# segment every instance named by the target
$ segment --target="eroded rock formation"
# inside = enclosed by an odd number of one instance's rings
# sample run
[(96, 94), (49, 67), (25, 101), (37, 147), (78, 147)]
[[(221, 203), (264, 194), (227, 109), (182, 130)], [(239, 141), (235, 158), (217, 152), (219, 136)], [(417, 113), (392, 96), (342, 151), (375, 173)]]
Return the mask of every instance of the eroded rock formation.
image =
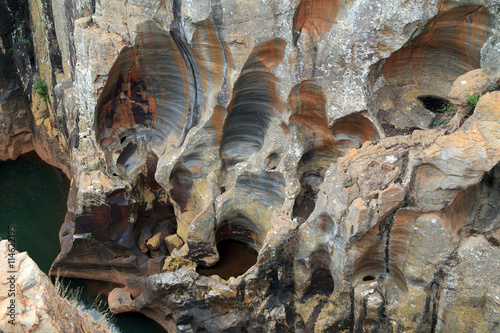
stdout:
[[(0, 304), (4, 310), (13, 304), (14, 315), (7, 310), (0, 313), (0, 331), (5, 332), (97, 332), (101, 333), (112, 332), (108, 325), (103, 322), (98, 322), (88, 313), (83, 312), (79, 307), (60, 296), (57, 292), (49, 278), (42, 272), (26, 252), (20, 253), (13, 251), (13, 246), (8, 244), (8, 240), (0, 240), (0, 257), (4, 263), (10, 262), (13, 266), (9, 270), (8, 265), (3, 265), (0, 274), (1, 279), (0, 290)], [(13, 279), (11, 271), (16, 271)], [(17, 296), (8, 296), (13, 293)]]
[[(500, 222), (498, 213), (500, 146), (500, 50), (497, 43), (500, 20), (499, 1), (325, 1), (319, 0), (251, 2), (230, 0), (125, 2), (44, 2), (33, 0), (29, 5), (13, 6), (13, 12), (30, 13), (32, 33), (18, 25), (34, 46), (33, 70), (47, 83), (46, 98), (36, 90), (22, 66), (6, 58), (8, 42), (22, 44), (13, 29), (3, 28), (2, 68), (15, 68), (0, 78), (3, 123), (1, 158), (12, 158), (32, 147), (46, 160), (64, 169), (72, 178), (66, 218), (60, 233), (61, 251), (50, 273), (117, 283), (108, 298), (113, 312), (140, 311), (173, 332), (222, 331), (280, 332), (290, 331), (371, 332), (495, 332), (500, 328), (499, 303)], [(63, 7), (67, 15), (62, 18), (57, 10)]]

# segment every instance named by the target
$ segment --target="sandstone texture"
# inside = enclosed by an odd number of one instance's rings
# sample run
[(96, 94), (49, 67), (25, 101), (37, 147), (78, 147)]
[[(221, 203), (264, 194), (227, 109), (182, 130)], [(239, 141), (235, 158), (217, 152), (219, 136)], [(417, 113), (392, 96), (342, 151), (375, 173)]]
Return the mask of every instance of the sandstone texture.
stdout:
[[(7, 263), (9, 258), (13, 258), (14, 269), (9, 268), (7, 264), (1, 266), (0, 275), (1, 280), (0, 289), (0, 306), (5, 310), (12, 304), (10, 300), (14, 300), (15, 316), (11, 317), (4, 310), (0, 315), (0, 331), (5, 332), (95, 332), (103, 333), (112, 332), (108, 326), (100, 322), (95, 321), (90, 314), (82, 312), (78, 307), (58, 295), (49, 278), (41, 271), (33, 260), (28, 256), (26, 252), (20, 253), (14, 250), (13, 246), (8, 244), (8, 240), (0, 240), (0, 258), (3, 263)], [(9, 291), (15, 293), (15, 297), (8, 297)]]
[(50, 274), (105, 281), (121, 285), (110, 292), (109, 302), (112, 312), (140, 311), (171, 332), (500, 332), (500, 89), (500, 0), (415, 1), (358, 0), (242, 1), (233, 0), (63, 1), (32, 0), (18, 4), (0, 3), (2, 41), (0, 70), (0, 159), (13, 159), (32, 148), (49, 163), (62, 168), (71, 180), (67, 214), (60, 232), (61, 252), (53, 264)]

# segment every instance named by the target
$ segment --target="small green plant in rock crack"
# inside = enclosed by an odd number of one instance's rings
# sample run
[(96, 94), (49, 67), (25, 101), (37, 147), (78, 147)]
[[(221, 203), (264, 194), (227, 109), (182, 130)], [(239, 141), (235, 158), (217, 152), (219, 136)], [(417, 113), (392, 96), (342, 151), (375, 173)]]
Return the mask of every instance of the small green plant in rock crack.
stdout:
[(85, 169), (83, 170), (85, 175), (89, 175), (89, 171), (95, 171), (99, 169), (100, 169), (101, 165), (101, 164), (100, 160), (98, 163), (97, 161), (94, 165), (83, 168)]
[(481, 96), (480, 94), (477, 94), (473, 95), (469, 95), (467, 101), (468, 99), (468, 103), (475, 108)]
[(92, 166), (91, 170), (95, 171), (99, 169), (101, 165), (101, 164), (102, 163), (98, 162), (96, 163)]
[(25, 45), (29, 47), (30, 46), (32, 45), (30, 40), (26, 38), (21, 38), (19, 41), (19, 42), (21, 45)]
[(447, 124), (452, 118), (456, 110), (455, 111), (455, 106), (453, 103), (449, 102), (447, 104), (443, 105), (440, 111), (442, 113), (438, 116), (437, 116), (433, 123), (435, 127), (436, 126)]
[(41, 96), (45, 98), (47, 98), (48, 94), (48, 88), (47, 83), (39, 78), (37, 78), (37, 79), (34, 86), (35, 91)]

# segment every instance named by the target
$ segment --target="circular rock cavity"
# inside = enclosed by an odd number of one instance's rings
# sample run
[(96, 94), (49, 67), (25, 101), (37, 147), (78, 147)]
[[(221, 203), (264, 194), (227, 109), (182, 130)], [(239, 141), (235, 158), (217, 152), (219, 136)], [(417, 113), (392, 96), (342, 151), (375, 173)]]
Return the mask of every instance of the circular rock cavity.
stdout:
[(315, 295), (330, 295), (334, 290), (334, 281), (330, 270), (331, 258), (327, 251), (322, 249), (314, 251), (312, 254), (311, 252), (310, 258), (311, 276), (309, 280), (308, 285), (304, 293), (304, 298), (306, 299)]
[(371, 121), (359, 113), (355, 113), (341, 118), (335, 121), (331, 128), (334, 137), (336, 142), (337, 147), (342, 157), (349, 149), (356, 148), (360, 148), (365, 141), (375, 141), (380, 138), (376, 129)]
[(441, 6), (439, 13), (425, 25), (416, 28), (409, 44), (394, 53), (387, 59), (381, 61), (373, 67), (371, 75), (374, 82), (380, 88), (374, 92), (372, 106), (377, 117), (387, 135), (406, 134), (405, 130), (419, 128), (428, 128), (433, 122), (435, 115), (426, 105), (428, 96), (441, 100), (445, 100), (455, 79), (459, 76), (467, 72), (480, 67), (481, 49), (491, 32), (490, 17), (489, 11), (484, 7), (476, 5), (457, 6), (449, 4)]
[(257, 236), (258, 232), (254, 223), (244, 216), (240, 215), (234, 217), (223, 221), (218, 228), (216, 232), (216, 238), (217, 250), (219, 254), (219, 260), (215, 265), (209, 268), (198, 267), (198, 273), (205, 275), (217, 275), (224, 279), (232, 277), (236, 277), (243, 274), (256, 263), (257, 259), (258, 250), (261, 246)]
[(236, 277), (242, 275), (251, 267), (257, 263), (257, 252), (250, 246), (246, 243), (241, 242), (230, 239), (225, 239), (217, 243), (217, 248), (220, 258), (215, 266), (208, 268), (204, 268), (198, 267), (197, 272), (203, 275), (217, 275), (224, 279), (228, 279), (231, 277)]
[(170, 190), (170, 194), (172, 198), (178, 205), (181, 211), (182, 212), (186, 211), (189, 200), (191, 196), (190, 192), (194, 185), (192, 172), (181, 162), (177, 162), (172, 171), (170, 175), (170, 184), (172, 185), (172, 189)]

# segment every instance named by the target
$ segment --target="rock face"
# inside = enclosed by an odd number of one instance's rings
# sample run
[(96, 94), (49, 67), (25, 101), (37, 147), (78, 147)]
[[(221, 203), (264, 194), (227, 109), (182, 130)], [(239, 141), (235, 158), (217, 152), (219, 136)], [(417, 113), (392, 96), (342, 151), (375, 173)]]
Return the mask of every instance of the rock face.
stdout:
[[(8, 244), (8, 240), (0, 240), (0, 257), (3, 263), (9, 262), (14, 266), (2, 265), (0, 272), (1, 281), (0, 289), (1, 293), (0, 304), (4, 310), (13, 305), (15, 315), (11, 316), (11, 311), (3, 311), (0, 315), (0, 331), (5, 332), (103, 332), (112, 332), (108, 326), (95, 320), (87, 313), (82, 312), (78, 307), (58, 295), (49, 278), (41, 271), (33, 260), (28, 256), (26, 252), (20, 253), (14, 250), (13, 246)], [(12, 292), (15, 296), (9, 297)]]
[[(61, 252), (50, 270), (66, 276), (107, 281), (122, 285), (110, 292), (109, 303), (113, 312), (139, 311), (161, 323), (169, 332), (226, 331), (277, 332), (435, 332), (498, 332), (500, 325), (499, 304), (500, 218), (498, 205), (500, 174), (500, 49), (497, 43), (500, 24), (499, 1), (437, 1), (307, 0), (295, 1), (177, 0), (165, 1), (30, 1), (28, 5), (13, 5), (3, 13), (6, 23), (19, 13), (19, 23), (3, 24), (1, 91), (2, 125), (1, 158), (14, 158), (32, 147), (49, 162), (62, 168), (72, 179), (66, 218), (60, 232)], [(8, 58), (6, 45), (13, 44), (15, 54), (33, 54), (29, 66)], [(28, 73), (36, 73), (47, 89), (34, 84)], [(22, 49), (24, 37), (33, 49)]]

